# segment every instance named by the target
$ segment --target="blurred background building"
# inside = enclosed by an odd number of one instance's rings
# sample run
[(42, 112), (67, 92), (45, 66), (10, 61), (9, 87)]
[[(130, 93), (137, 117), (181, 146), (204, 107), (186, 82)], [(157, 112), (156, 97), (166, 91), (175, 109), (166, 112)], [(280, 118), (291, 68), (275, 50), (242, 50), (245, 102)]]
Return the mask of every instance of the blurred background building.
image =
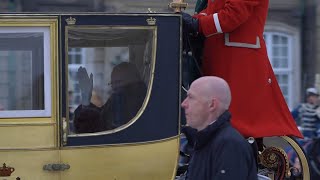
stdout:
[[(265, 28), (265, 40), (267, 45), (269, 57), (288, 105), (291, 109), (305, 98), (304, 90), (308, 87), (315, 85), (315, 75), (320, 72), (320, 0), (270, 0), (268, 19)], [(94, 12), (120, 13), (139, 13), (148, 12), (148, 8), (156, 12), (172, 12), (168, 7), (169, 0), (110, 0), (14, 0), (2, 0), (0, 3), (0, 11), (3, 12)], [(196, 0), (185, 0), (190, 4), (186, 11), (192, 14)], [(70, 56), (80, 56), (82, 53), (75, 50), (70, 51)]]

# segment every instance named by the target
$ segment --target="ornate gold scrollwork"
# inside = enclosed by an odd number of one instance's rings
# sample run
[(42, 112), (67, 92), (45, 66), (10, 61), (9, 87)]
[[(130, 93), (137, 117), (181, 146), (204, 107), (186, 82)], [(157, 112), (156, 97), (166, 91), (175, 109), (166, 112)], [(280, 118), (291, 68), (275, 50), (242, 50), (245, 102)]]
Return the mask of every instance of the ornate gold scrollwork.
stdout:
[(275, 147), (267, 147), (267, 148), (263, 150), (261, 154), (259, 156), (260, 164), (261, 164), (265, 167), (273, 170), (278, 171), (279, 167), (282, 166), (282, 172), (277, 172), (280, 173), (284, 173), (285, 177), (287, 177), (287, 178), (291, 176), (291, 172), (289, 166), (289, 162), (288, 157), (286, 153), (283, 149)]

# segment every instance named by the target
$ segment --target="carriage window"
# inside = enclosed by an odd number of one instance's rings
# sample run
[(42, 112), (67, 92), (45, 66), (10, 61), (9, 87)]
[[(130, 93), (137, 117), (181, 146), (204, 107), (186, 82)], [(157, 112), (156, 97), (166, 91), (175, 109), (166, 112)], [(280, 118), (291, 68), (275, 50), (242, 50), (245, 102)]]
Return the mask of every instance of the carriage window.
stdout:
[(96, 28), (72, 27), (68, 27), (67, 32), (68, 67), (69, 71), (68, 75), (69, 109), (69, 126), (71, 134), (90, 133), (103, 132), (116, 129), (120, 130), (134, 122), (142, 108), (146, 96), (151, 74), (152, 50), (154, 33), (154, 29), (148, 29), (104, 27)]
[[(47, 117), (51, 115), (51, 107), (50, 98), (51, 92), (50, 81), (50, 49), (49, 28), (43, 27), (23, 27), (19, 28), (15, 27), (1, 27), (0, 30), (0, 111), (0, 118), (17, 117)], [(49, 72), (49, 73), (44, 74), (44, 72)]]

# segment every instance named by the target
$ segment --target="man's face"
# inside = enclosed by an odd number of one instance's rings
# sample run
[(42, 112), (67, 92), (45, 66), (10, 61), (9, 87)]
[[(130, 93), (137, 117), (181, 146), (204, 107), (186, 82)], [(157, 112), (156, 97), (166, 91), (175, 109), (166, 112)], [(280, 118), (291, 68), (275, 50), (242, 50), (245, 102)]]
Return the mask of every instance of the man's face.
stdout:
[(116, 71), (111, 74), (111, 83), (110, 83), (112, 87), (112, 88), (115, 92), (117, 91), (128, 84), (129, 83), (127, 79), (128, 79), (128, 77), (126, 73), (125, 72), (117, 71)]
[(318, 104), (319, 99), (318, 95), (309, 95), (308, 100), (309, 103), (316, 105)]
[(181, 105), (184, 109), (187, 122), (187, 124), (191, 127), (196, 129), (201, 130), (206, 127), (206, 122), (208, 118), (209, 112), (209, 101), (205, 98), (199, 94), (197, 89), (191, 86), (190, 90), (188, 91), (187, 96)]

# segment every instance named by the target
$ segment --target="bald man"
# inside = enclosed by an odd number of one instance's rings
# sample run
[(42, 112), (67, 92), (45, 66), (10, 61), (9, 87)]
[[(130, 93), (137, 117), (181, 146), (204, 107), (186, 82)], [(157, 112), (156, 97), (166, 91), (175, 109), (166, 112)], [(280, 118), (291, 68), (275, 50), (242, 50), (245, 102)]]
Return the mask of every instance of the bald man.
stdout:
[(218, 77), (212, 76), (206, 76), (195, 80), (191, 85), (186, 98), (182, 103), (188, 125), (196, 130), (194, 138), (194, 152), (192, 155), (187, 172), (186, 179), (189, 180), (210, 180), (214, 179), (221, 180), (257, 180), (257, 170), (254, 155), (251, 147), (249, 144), (238, 131), (233, 128), (230, 123), (231, 115), (228, 110), (231, 102), (231, 95), (229, 86), (226, 81)]

